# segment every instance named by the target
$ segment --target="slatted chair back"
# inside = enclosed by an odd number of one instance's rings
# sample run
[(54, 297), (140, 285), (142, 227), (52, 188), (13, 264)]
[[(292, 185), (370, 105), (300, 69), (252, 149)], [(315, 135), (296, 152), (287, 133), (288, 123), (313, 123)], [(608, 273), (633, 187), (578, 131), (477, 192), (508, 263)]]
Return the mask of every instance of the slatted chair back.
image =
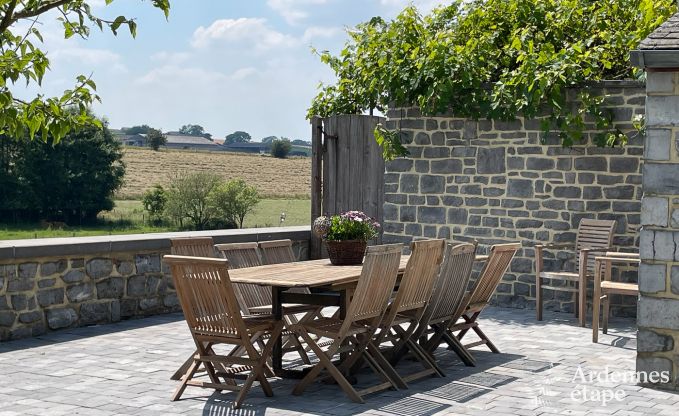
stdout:
[[(258, 251), (258, 244), (254, 242), (240, 243), (219, 244), (215, 247), (221, 255), (228, 260), (232, 268), (240, 268), (261, 266), (262, 264)], [(241, 306), (241, 309), (244, 314), (250, 314), (250, 308), (260, 307), (272, 304), (272, 293), (270, 287), (253, 284), (245, 284), (235, 283), (235, 292)]]
[[(616, 225), (616, 220), (602, 220), (586, 219), (582, 218), (579, 224), (576, 240), (576, 252), (585, 249), (594, 249), (598, 252), (587, 257), (587, 275), (594, 276), (595, 258), (598, 255), (603, 255), (605, 251), (609, 251), (612, 244), (613, 236)], [(578, 271), (580, 266), (580, 259), (578, 256)]]
[(177, 294), (188, 325), (192, 333), (196, 335), (247, 340), (248, 336), (228, 273), (229, 260), (212, 258), (170, 255), (163, 258), (166, 263), (170, 265)]
[(440, 239), (412, 241), (411, 245), (411, 254), (400, 282), (398, 290), (389, 310), (389, 314), (382, 322), (389, 327), (398, 313), (419, 309), (423, 312), (432, 295), (433, 286), (444, 254), (445, 240)]
[(228, 259), (231, 269), (260, 266), (263, 265), (258, 252), (258, 245), (254, 242), (248, 242), (246, 243), (240, 243), (218, 244), (215, 247), (222, 257)]
[(398, 274), (403, 244), (390, 244), (388, 245), (372, 246), (367, 248), (361, 273), (344, 321), (338, 336), (343, 337), (348, 331), (354, 322), (368, 320), (372, 327), (376, 327), (381, 319), (394, 288)]
[(461, 244), (448, 244), (446, 250), (445, 256), (441, 266), (439, 274), (434, 286), (433, 294), (425, 315), (428, 320), (439, 320), (453, 316), (457, 314), (460, 308), (462, 300), (469, 285), (476, 253), (476, 245), (467, 243)]
[(297, 260), (292, 248), (292, 241), (288, 239), (283, 240), (277, 240), (261, 242), (259, 244), (262, 256), (263, 264), (267, 265), (272, 264), (287, 263), (294, 262)]
[(490, 249), (489, 257), (485, 264), (483, 269), (480, 274), (476, 284), (469, 298), (468, 305), (479, 308), (483, 308), (487, 305), (509, 266), (515, 254), (521, 247), (521, 243), (510, 243), (506, 244), (493, 245)]
[(214, 249), (214, 243), (212, 237), (191, 237), (187, 238), (175, 238), (171, 239), (171, 254), (176, 255), (199, 257), (216, 257)]

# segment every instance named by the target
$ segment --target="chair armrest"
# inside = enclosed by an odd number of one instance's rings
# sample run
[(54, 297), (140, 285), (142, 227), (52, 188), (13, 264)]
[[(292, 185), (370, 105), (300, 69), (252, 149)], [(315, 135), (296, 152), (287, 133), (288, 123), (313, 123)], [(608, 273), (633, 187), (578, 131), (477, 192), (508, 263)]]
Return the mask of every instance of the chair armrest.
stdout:
[(615, 248), (611, 247), (602, 247), (600, 248), (583, 248), (579, 250), (580, 252), (595, 253), (606, 253), (610, 252)]
[(534, 247), (536, 250), (555, 249), (575, 249), (575, 244), (573, 243), (550, 243), (546, 244), (535, 244)]
[(641, 263), (639, 258), (623, 257), (621, 257), (599, 256), (597, 256), (594, 261), (605, 262), (623, 264), (637, 264)]
[(604, 256), (606, 257), (625, 258), (639, 259), (640, 258), (640, 254), (639, 253), (629, 252), (619, 252), (615, 251), (613, 252), (606, 252)]

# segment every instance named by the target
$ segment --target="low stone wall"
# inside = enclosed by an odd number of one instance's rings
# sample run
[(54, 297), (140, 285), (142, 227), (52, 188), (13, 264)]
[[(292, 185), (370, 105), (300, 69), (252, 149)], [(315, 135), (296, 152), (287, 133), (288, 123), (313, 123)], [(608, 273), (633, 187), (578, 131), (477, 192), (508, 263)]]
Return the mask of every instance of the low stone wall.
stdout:
[(162, 262), (162, 255), (170, 253), (170, 238), (196, 236), (210, 236), (218, 243), (293, 239), (295, 251), (300, 260), (308, 258), (309, 227), (285, 227), (279, 228), (118, 236), (54, 239), (0, 241), (0, 341), (40, 335), (48, 331), (71, 327), (108, 323), (134, 317), (179, 311), (180, 307), (169, 271)]
[[(593, 125), (587, 133), (588, 143), (568, 149), (561, 147), (559, 139), (550, 139), (546, 145), (540, 142), (540, 119), (520, 119), (510, 122), (461, 119), (449, 113), (432, 117), (422, 116), (418, 108), (395, 108), (388, 112), (387, 128), (401, 130), (410, 157), (387, 163), (385, 179), (384, 242), (407, 242), (416, 236), (448, 238), (455, 240), (478, 240), (482, 250), (493, 244), (520, 240), (524, 244), (498, 288), (494, 301), (503, 306), (534, 308), (535, 302), (534, 243), (574, 242), (580, 218), (617, 219), (614, 245), (622, 249), (635, 249), (638, 244), (637, 232), (629, 228), (640, 223), (641, 176), (643, 147), (641, 138), (632, 139), (625, 148), (599, 148), (592, 145)], [(607, 94), (607, 106), (613, 111), (618, 127), (632, 136), (635, 132), (630, 121), (635, 114), (644, 114), (645, 95), (643, 85), (635, 82), (610, 82), (591, 87), (593, 92)], [(575, 298), (569, 292), (545, 290), (545, 309), (572, 312)], [(574, 270), (576, 259), (567, 252), (547, 252), (545, 270)], [(627, 297), (613, 297), (613, 314), (636, 315), (636, 299)], [(636, 279), (636, 272), (630, 272), (623, 279)]]

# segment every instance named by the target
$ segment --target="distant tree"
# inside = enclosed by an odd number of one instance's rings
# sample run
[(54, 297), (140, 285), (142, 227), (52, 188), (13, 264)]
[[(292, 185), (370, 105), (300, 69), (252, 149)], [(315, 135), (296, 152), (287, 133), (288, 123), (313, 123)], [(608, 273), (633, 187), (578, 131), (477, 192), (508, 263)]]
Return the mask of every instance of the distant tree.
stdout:
[(149, 214), (150, 222), (153, 224), (159, 224), (162, 220), (167, 200), (167, 193), (161, 185), (157, 184), (154, 187), (148, 190), (143, 194), (142, 203), (145, 209)]
[(127, 128), (120, 129), (126, 134), (132, 135), (139, 134), (147, 134), (151, 128), (151, 127), (145, 124), (141, 125), (139, 125)]
[(235, 132), (228, 135), (225, 138), (224, 144), (226, 145), (236, 143), (247, 143), (251, 141), (252, 139), (251, 135), (246, 132), (242, 131), (235, 131)]
[(271, 143), (271, 155), (277, 158), (286, 158), (292, 149), (292, 145), (289, 140), (283, 138), (275, 140)]
[(147, 140), (148, 146), (152, 148), (153, 150), (158, 151), (160, 146), (164, 146), (167, 142), (167, 138), (161, 131), (156, 129), (150, 128), (147, 134)]
[(306, 141), (298, 139), (297, 140), (293, 140), (291, 143), (294, 145), (309, 146), (311, 145), (311, 142)]
[(199, 125), (187, 124), (188, 125), (183, 125), (179, 130), (180, 135), (181, 134), (195, 136), (202, 136), (206, 133), (203, 127)]
[(216, 210), (210, 200), (210, 196), (214, 190), (218, 187), (221, 181), (220, 177), (215, 174), (207, 172), (197, 172), (178, 176), (172, 183), (168, 191), (167, 197), (166, 212), (168, 216), (172, 218), (183, 228), (186, 220), (192, 229), (201, 230), (207, 229), (214, 220), (216, 216)]
[(260, 141), (263, 143), (271, 143), (275, 140), (278, 140), (278, 137), (276, 136), (269, 136), (264, 138)]
[(261, 198), (257, 190), (254, 186), (249, 186), (243, 179), (234, 179), (221, 185), (215, 189), (211, 197), (211, 201), (220, 214), (227, 222), (237, 224), (239, 228), (243, 228), (243, 224), (245, 217), (255, 209), (256, 205), (260, 202)]

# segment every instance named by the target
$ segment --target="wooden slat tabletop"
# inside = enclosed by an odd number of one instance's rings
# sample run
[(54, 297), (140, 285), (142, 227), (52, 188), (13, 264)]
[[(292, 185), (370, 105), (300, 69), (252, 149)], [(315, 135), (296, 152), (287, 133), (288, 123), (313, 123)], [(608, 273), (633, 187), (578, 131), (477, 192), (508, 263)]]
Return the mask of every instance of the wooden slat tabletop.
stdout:
[[(333, 266), (328, 259), (315, 260), (259, 266), (229, 270), (229, 275), (232, 282), (254, 284), (265, 286), (288, 287), (320, 287), (335, 286), (357, 281), (361, 273), (362, 265), (350, 266)], [(409, 256), (404, 254), (401, 258), (399, 270), (401, 272), (405, 269)], [(488, 256), (477, 256), (477, 261), (484, 261)]]

